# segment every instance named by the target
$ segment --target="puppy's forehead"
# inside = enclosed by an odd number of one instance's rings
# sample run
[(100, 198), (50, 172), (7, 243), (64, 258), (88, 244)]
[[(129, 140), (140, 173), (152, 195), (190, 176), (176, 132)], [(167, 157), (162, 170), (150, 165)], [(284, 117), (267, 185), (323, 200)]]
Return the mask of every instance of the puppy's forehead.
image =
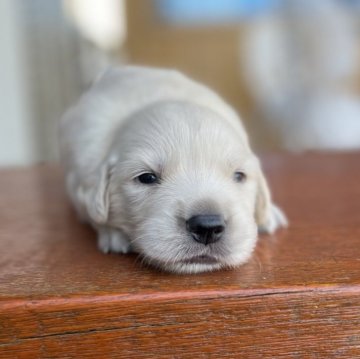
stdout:
[(126, 149), (129, 160), (146, 162), (151, 167), (171, 167), (179, 165), (184, 166), (195, 166), (199, 167), (219, 163), (225, 166), (234, 166), (247, 158), (250, 154), (250, 150), (238, 134), (239, 129), (230, 125), (226, 120), (216, 113), (200, 106), (184, 103), (167, 103), (154, 106), (141, 113), (132, 121), (128, 125), (124, 134), (124, 139), (127, 143)]

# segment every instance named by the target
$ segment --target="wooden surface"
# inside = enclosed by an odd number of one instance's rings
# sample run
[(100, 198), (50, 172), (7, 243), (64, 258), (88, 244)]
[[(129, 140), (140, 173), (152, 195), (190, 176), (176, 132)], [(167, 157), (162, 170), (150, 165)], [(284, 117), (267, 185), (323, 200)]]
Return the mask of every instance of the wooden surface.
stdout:
[(275, 155), (263, 157), (264, 164), (276, 201), (287, 212), (292, 226), (271, 236), (261, 237), (252, 260), (238, 269), (197, 275), (171, 275), (142, 267), (134, 255), (104, 255), (96, 250), (95, 235), (90, 228), (79, 223), (64, 193), (61, 174), (56, 167), (40, 166), (29, 169), (1, 170), (0, 176), (0, 358), (128, 358), (132, 357), (183, 358), (360, 358), (360, 153), (339, 155)]

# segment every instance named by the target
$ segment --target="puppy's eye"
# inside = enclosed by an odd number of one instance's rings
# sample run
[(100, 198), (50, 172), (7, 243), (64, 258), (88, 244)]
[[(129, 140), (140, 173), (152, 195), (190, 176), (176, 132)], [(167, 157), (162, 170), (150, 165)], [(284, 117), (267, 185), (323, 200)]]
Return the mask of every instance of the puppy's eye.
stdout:
[(239, 183), (245, 181), (247, 176), (246, 175), (244, 172), (238, 171), (234, 173), (234, 180)]
[(158, 177), (153, 173), (143, 173), (137, 177), (138, 181), (143, 184), (151, 184), (158, 183), (159, 181)]

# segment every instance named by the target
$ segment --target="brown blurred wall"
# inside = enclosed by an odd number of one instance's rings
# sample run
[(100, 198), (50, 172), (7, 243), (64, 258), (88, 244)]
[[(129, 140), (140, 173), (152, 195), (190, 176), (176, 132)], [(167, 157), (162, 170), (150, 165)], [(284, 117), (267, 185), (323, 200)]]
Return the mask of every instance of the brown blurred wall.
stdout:
[[(154, 0), (126, 0), (128, 28), (128, 37), (125, 50), (130, 63), (178, 69), (193, 78), (208, 85), (216, 91), (241, 114), (242, 119), (250, 134), (251, 141), (255, 149), (260, 150), (278, 149), (282, 147), (282, 140), (269, 123), (259, 118), (255, 104), (246, 88), (245, 82), (240, 71), (240, 55), (247, 38), (246, 34), (248, 29), (246, 23), (220, 25), (216, 26), (182, 26), (165, 23), (157, 13)], [(349, 91), (359, 94), (360, 90), (359, 72), (349, 81), (348, 86)]]
[(239, 53), (242, 41), (242, 26), (238, 24), (227, 24), (214, 27), (204, 26), (189, 26), (185, 27), (169, 24), (163, 21), (156, 12), (154, 1), (150, 0), (127, 0), (126, 5), (127, 9), (128, 35), (126, 46), (127, 57), (130, 63), (161, 67), (174, 68), (207, 85), (215, 90), (240, 112), (247, 128), (253, 133), (253, 124), (249, 121), (252, 106), (251, 99), (247, 92), (239, 70), (240, 66)]

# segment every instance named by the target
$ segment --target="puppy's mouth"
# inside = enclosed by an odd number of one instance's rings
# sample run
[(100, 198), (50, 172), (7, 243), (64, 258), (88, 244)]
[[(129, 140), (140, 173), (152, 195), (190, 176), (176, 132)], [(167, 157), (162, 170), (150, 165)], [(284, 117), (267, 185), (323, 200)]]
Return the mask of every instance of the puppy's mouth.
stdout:
[(219, 262), (217, 258), (207, 255), (199, 255), (190, 258), (181, 260), (181, 263), (184, 264), (206, 264), (210, 265), (214, 264), (218, 264)]

